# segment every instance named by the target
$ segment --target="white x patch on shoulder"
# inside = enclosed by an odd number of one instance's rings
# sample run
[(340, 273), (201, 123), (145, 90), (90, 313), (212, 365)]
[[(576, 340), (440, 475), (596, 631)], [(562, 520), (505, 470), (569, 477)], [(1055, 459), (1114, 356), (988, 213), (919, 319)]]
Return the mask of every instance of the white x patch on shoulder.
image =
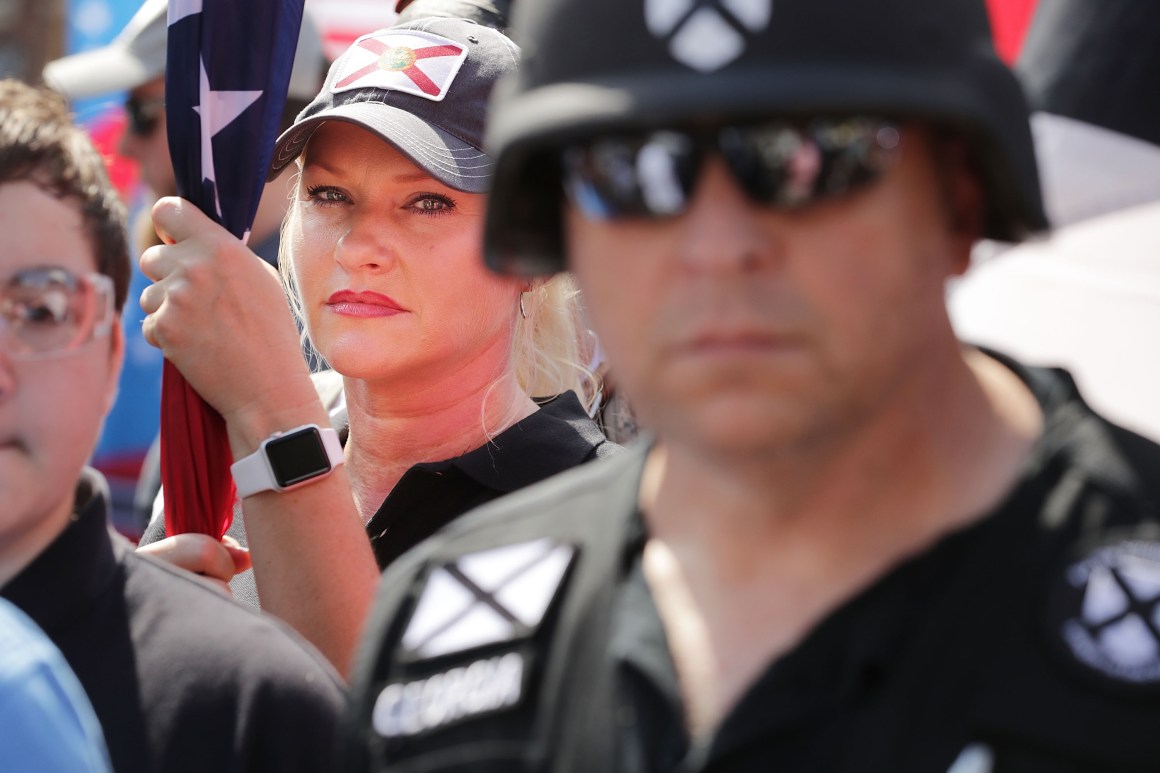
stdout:
[(402, 637), (402, 646), (406, 654), (418, 659), (425, 659), (528, 637), (536, 631), (556, 594), (576, 553), (574, 547), (546, 538), (464, 555), (432, 571)]
[(677, 60), (698, 71), (707, 72), (718, 70), (741, 56), (747, 45), (747, 33), (757, 34), (768, 26), (772, 13), (772, 0), (645, 0), (645, 19), (648, 29), (655, 37), (668, 40), (670, 53)]
[(1077, 660), (1113, 679), (1135, 683), (1160, 683), (1160, 543), (1145, 541), (1130, 541), (1097, 549), (1067, 569), (1066, 581), (1078, 596), (1073, 613), (1063, 622), (1061, 633), (1068, 647)]

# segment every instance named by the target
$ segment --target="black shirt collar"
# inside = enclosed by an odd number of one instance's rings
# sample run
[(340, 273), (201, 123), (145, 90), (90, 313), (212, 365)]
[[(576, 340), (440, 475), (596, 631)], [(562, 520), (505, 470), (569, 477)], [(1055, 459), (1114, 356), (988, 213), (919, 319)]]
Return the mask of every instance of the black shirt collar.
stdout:
[(532, 484), (609, 452), (613, 447), (584, 411), (574, 393), (567, 392), (541, 404), (540, 409), (498, 435), (481, 447), (447, 460), (415, 464), (406, 471), (367, 524), (367, 531), (379, 565), (384, 568), (404, 552), (431, 535), (455, 518), (488, 501)]
[(1014, 372), (1031, 391), (1039, 403), (1044, 416), (1044, 431), (1032, 448), (1023, 477), (1032, 475), (1054, 461), (1062, 461), (1077, 475), (1093, 486), (1116, 494), (1134, 497), (1142, 490), (1139, 474), (1124, 454), (1113, 432), (1128, 433), (1117, 429), (1093, 412), (1083, 399), (1071, 375), (1063, 369), (1026, 366), (1007, 356), (988, 349), (980, 350)]
[(592, 457), (594, 449), (607, 441), (582, 407), (575, 393), (568, 391), (541, 404), (539, 410), (513, 425), (483, 446), (454, 459), (449, 462), (484, 486), (500, 491), (509, 492), (528, 486), (562, 470), (577, 466)]
[(82, 471), (76, 487), (74, 513), (68, 526), (51, 544), (0, 591), (1, 595), (22, 609), (53, 639), (75, 618), (74, 611), (89, 607), (102, 596), (117, 572), (117, 557), (112, 536), (108, 531), (107, 516), (109, 497), (107, 484), (98, 471), (87, 468)]
[[(451, 459), (417, 464), (413, 468), (435, 473), (454, 467), (485, 487), (506, 493), (520, 489), (589, 460), (594, 454), (594, 449), (608, 441), (585, 411), (574, 392), (568, 391), (543, 401), (537, 398), (539, 409), (478, 448)], [(349, 416), (343, 408), (332, 415), (332, 425), (338, 430), (344, 446), (349, 435)]]

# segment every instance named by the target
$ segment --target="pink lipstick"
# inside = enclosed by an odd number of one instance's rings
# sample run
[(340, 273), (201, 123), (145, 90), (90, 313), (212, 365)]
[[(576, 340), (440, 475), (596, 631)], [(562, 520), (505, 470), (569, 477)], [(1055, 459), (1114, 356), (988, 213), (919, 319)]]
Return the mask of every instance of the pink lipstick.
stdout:
[(331, 295), (327, 300), (326, 304), (331, 311), (344, 316), (361, 317), (385, 317), (395, 315), (407, 311), (390, 297), (373, 291), (363, 291), (341, 290)]

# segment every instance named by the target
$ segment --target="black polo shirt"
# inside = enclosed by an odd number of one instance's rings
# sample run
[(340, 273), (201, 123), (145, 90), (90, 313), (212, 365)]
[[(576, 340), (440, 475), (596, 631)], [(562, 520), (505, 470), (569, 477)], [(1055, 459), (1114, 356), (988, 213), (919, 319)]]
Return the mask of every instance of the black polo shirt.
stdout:
[[(405, 473), (365, 527), (380, 568), (384, 568), (397, 557), (467, 511), (516, 490), (586, 462), (616, 453), (621, 447), (607, 440), (595, 422), (587, 415), (574, 392), (569, 391), (538, 403), (540, 409), (503, 431), (485, 445), (449, 460), (416, 464)], [(259, 606), (252, 570), (239, 574), (230, 583), (235, 599), (253, 606)], [(235, 504), (233, 522), (228, 533), (245, 546), (244, 513), (240, 502)], [(164, 518), (155, 518), (140, 541), (143, 545), (165, 538)], [(331, 420), (344, 446), (350, 430), (345, 408), (332, 413)], [(321, 394), (327, 386), (334, 392), (334, 379), (316, 380)]]
[[(1160, 447), (1092, 414), (1063, 371), (1026, 369), (1004, 360), (1032, 388), (1045, 413), (1045, 428), (1016, 487), (993, 513), (904, 562), (824, 619), (798, 647), (769, 665), (703, 744), (693, 745), (685, 731), (680, 693), (664, 630), (639, 564), (647, 535), (635, 503), (646, 449), (558, 477), (473, 513), (410, 553), (387, 572), (356, 666), (345, 770), (419, 770), (682, 771), (786, 771), (1010, 773), (1160, 771)], [(567, 571), (553, 579), (551, 603), (528, 623), (518, 609), (544, 592), (492, 580), (478, 568), (516, 554), (523, 546), (572, 551)], [(497, 606), (516, 620), (505, 634), (467, 636), (466, 622)], [(430, 601), (464, 595), (477, 599), (442, 629), (431, 626)], [(438, 640), (460, 627), (457, 649)]]
[(492, 500), (594, 459), (614, 454), (620, 448), (607, 440), (597, 425), (585, 412), (574, 392), (569, 391), (540, 404), (540, 409), (507, 429), (485, 445), (449, 460), (414, 465), (402, 477), (366, 526), (380, 568), (384, 568), (404, 552), (430, 536), (458, 516)]
[(344, 694), (337, 676), (321, 657), (279, 621), (238, 605), (185, 572), (135, 554), (131, 545), (110, 531), (106, 522), (108, 498), (104, 480), (95, 471), (86, 469), (77, 487), (77, 514), (63, 533), (17, 576), (0, 589), (0, 594), (27, 613), (56, 644), (81, 682), (102, 726), (113, 766), (118, 773), (157, 772), (321, 771), (330, 769)]

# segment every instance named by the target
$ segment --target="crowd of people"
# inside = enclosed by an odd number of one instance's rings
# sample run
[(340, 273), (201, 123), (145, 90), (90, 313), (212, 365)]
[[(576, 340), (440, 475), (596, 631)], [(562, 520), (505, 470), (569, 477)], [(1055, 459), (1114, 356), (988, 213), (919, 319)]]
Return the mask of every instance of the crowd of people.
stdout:
[[(1044, 4), (1020, 76), (999, 61), (982, 0), (400, 0), (396, 25), (362, 36), (325, 70), (305, 26), (260, 218), (266, 238), (243, 243), (173, 191), (162, 133), (131, 132), (125, 151), (155, 162), (148, 240), (132, 250), (123, 204), (64, 96), (127, 89), (133, 126), (163, 122), (166, 0), (148, 0), (112, 49), (52, 63), (48, 87), (0, 81), (0, 769), (17, 771), (849, 771), (850, 773), (1160, 771), (1160, 446), (1091, 409), (1067, 370), (1033, 365), (965, 339), (969, 264), (1053, 246), (1031, 111), (1130, 132), (1139, 159), (1159, 151), (1160, 126), (1125, 120), (1106, 100), (1145, 100), (1146, 86), (1076, 109), (1080, 87), (1035, 80), (1035, 55), (1084, 73), (1094, 66), (1076, 29), (1094, 31), (1127, 70), (1149, 84), (1160, 15), (1137, 0), (1060, 0)], [(159, 502), (139, 546), (107, 525), (108, 488), (86, 463), (117, 391), (125, 303), (140, 303), (144, 335), (225, 420), (238, 495), (229, 535), (167, 534)], [(152, 282), (136, 299), (128, 291), (132, 260)]]

